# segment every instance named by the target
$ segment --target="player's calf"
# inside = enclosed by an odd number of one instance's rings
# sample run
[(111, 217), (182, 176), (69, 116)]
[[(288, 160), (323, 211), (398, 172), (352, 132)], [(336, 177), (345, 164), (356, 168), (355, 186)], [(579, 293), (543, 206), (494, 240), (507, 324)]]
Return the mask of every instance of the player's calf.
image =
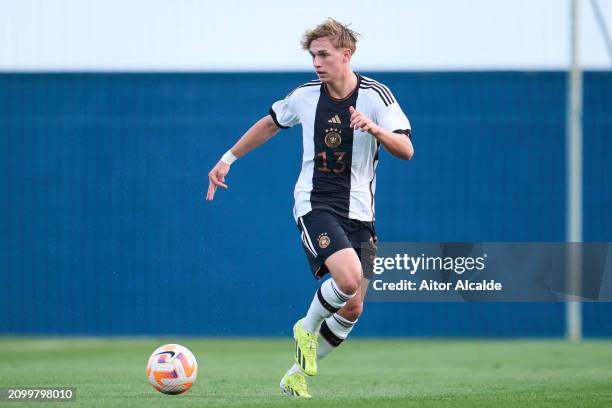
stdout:
[(319, 360), (325, 357), (331, 352), (341, 345), (348, 336), (355, 325), (363, 310), (363, 298), (362, 293), (364, 290), (363, 285), (353, 298), (349, 300), (345, 306), (336, 313), (325, 320), (320, 327), (317, 351), (317, 357)]
[(359, 318), (363, 311), (363, 302), (362, 297), (358, 294), (351, 299), (350, 299), (344, 307), (337, 312), (338, 315), (345, 319), (349, 321), (355, 321)]
[(313, 299), (306, 315), (301, 324), (306, 331), (311, 334), (316, 334), (322, 322), (336, 312), (345, 306), (347, 302), (354, 298), (355, 292), (351, 294), (344, 292), (335, 281), (336, 280), (332, 278), (325, 281), (317, 291)]

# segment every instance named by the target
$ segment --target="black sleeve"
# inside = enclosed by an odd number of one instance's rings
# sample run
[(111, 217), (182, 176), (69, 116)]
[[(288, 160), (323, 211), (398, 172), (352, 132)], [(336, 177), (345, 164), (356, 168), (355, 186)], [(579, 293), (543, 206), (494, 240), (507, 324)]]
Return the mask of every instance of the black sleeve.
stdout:
[(411, 139), (411, 129), (396, 129), (398, 130), (394, 130), (393, 133), (404, 134), (410, 139)]
[(270, 106), (269, 112), (273, 120), (278, 127), (282, 129), (288, 129), (291, 127), (281, 125), (278, 121), (276, 115), (276, 114), (272, 108)]

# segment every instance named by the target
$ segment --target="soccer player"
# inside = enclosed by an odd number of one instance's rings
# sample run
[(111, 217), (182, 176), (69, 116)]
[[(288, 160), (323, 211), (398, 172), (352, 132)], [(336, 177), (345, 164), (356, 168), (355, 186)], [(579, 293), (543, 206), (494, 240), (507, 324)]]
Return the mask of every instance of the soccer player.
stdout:
[(303, 35), (302, 47), (310, 53), (318, 79), (299, 86), (282, 99), (272, 104), (268, 115), (256, 122), (220, 160), (209, 173), (207, 200), (213, 200), (217, 187), (227, 188), (225, 179), (233, 162), (268, 140), (280, 130), (302, 124), (304, 148), (301, 171), (294, 192), (295, 202), (293, 213), (301, 235), (302, 245), (315, 278), (320, 279), (328, 273), (332, 276), (323, 282), (317, 291), (304, 317), (295, 323), (293, 330), (296, 347), (293, 365), (282, 378), (280, 388), (287, 395), (309, 398), (305, 376), (317, 375), (317, 360), (325, 357), (346, 339), (362, 313), (363, 301), (371, 274), (377, 239), (374, 227), (374, 198), (379, 145), (395, 156), (408, 161), (413, 155), (410, 123), (391, 92), (385, 85), (354, 72), (351, 68), (351, 59), (356, 50), (357, 34), (339, 21), (329, 19)]

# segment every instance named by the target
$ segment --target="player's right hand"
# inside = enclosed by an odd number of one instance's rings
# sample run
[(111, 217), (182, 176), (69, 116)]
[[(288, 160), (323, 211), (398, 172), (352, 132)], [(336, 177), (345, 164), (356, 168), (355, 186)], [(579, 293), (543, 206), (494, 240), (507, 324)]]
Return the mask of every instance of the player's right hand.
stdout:
[(214, 197), (217, 187), (221, 187), (227, 189), (228, 187), (225, 183), (225, 176), (229, 173), (230, 166), (222, 161), (219, 161), (208, 174), (209, 180), (209, 185), (207, 194), (206, 199), (208, 201), (212, 201)]

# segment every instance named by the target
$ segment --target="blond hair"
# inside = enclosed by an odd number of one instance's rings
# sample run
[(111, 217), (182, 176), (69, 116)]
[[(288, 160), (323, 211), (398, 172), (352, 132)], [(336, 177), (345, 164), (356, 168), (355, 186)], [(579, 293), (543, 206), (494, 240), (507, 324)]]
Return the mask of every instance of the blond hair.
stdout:
[(302, 39), (301, 43), (303, 50), (309, 50), (311, 44), (314, 40), (325, 37), (328, 37), (332, 43), (337, 48), (347, 48), (351, 50), (351, 54), (354, 54), (356, 50), (357, 38), (360, 34), (348, 28), (348, 26), (329, 17), (327, 20), (312, 29), (305, 32)]

